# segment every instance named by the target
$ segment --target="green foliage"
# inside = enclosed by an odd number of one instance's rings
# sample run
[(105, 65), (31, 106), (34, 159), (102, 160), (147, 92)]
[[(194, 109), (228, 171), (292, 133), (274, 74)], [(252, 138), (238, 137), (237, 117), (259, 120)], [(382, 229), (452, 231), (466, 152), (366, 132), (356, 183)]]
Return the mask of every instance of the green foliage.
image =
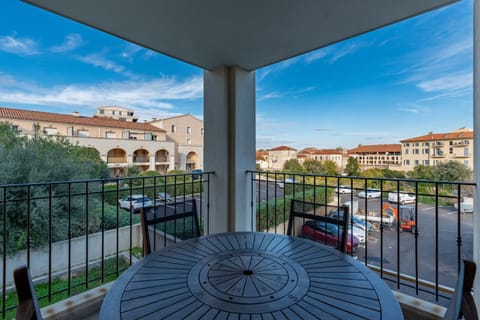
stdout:
[(132, 167), (128, 167), (126, 174), (127, 177), (137, 177), (141, 175), (142, 173), (142, 171), (140, 167), (136, 166), (130, 166)]
[(358, 176), (360, 172), (360, 166), (358, 162), (358, 159), (353, 157), (349, 157), (346, 164), (345, 171), (348, 176)]
[[(88, 213), (97, 205), (93, 197), (87, 206), (84, 196), (77, 196), (67, 197), (67, 193), (76, 194), (85, 193), (86, 185), (82, 184), (57, 183), (53, 184), (33, 185), (29, 187), (10, 187), (5, 189), (7, 205), (0, 208), (0, 214), (5, 215), (7, 234), (0, 234), (3, 240), (7, 236), (7, 251), (11, 252), (25, 248), (28, 239), (32, 247), (38, 247), (48, 242), (62, 240), (68, 238), (68, 221), (70, 221), (72, 236), (87, 233), (86, 214), (88, 214), (88, 232), (102, 223), (97, 217)], [(74, 145), (64, 139), (53, 139), (46, 137), (35, 136), (31, 139), (19, 136), (17, 130), (6, 123), (1, 123), (0, 131), (0, 180), (4, 184), (35, 183), (47, 181), (67, 181), (104, 178), (108, 176), (108, 169), (95, 150)], [(88, 191), (92, 192), (96, 186), (92, 183)], [(3, 218), (0, 222), (0, 230), (3, 230)]]
[(303, 173), (303, 168), (302, 166), (297, 159), (293, 158), (295, 159), (290, 159), (285, 162), (283, 168), (283, 169), (285, 172), (298, 173)]
[(303, 164), (304, 172), (308, 174), (322, 174), (324, 171), (324, 167), (321, 161), (316, 160), (312, 159), (306, 159)]
[(289, 216), (291, 201), (293, 199), (300, 199), (309, 202), (313, 202), (321, 204), (327, 203), (331, 198), (333, 194), (333, 190), (322, 187), (314, 187), (310, 185), (305, 185), (305, 187), (297, 187), (295, 191), (302, 189), (299, 191), (281, 198), (276, 198), (266, 202), (258, 203), (256, 208), (257, 218), (257, 230), (262, 231), (267, 230), (287, 221)]
[(441, 163), (437, 166), (429, 166), (419, 165), (414, 167), (413, 171), (408, 173), (408, 177), (414, 179), (427, 180), (450, 181), (464, 181), (471, 180), (472, 176), (472, 171), (461, 163), (456, 161), (450, 161), (445, 163)]
[(188, 172), (184, 170), (180, 170), (174, 169), (176, 170), (172, 170), (168, 171), (168, 174), (184, 174), (188, 173)]
[(338, 173), (338, 169), (335, 162), (331, 160), (327, 160), (323, 162), (324, 170), (324, 174), (329, 175), (337, 175)]
[(383, 172), (383, 176), (386, 178), (395, 178), (402, 179), (406, 178), (405, 173), (401, 171), (397, 171), (388, 169), (384, 169)]

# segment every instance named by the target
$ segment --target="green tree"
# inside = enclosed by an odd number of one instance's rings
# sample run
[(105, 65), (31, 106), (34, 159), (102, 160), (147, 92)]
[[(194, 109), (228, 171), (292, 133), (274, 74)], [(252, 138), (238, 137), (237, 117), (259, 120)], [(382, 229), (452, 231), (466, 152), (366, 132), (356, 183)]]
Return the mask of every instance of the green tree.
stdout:
[(337, 175), (338, 173), (338, 168), (335, 162), (331, 160), (327, 160), (323, 162), (324, 170), (324, 172), (323, 173), (327, 175)]
[(360, 172), (360, 166), (358, 162), (358, 159), (353, 157), (349, 157), (347, 161), (346, 167), (345, 170), (347, 175), (350, 176), (358, 176)]
[[(56, 180), (55, 184), (42, 184), (27, 186), (10, 186), (5, 188), (0, 197), (7, 202), (5, 206), (1, 206), (0, 212), (6, 219), (7, 234), (0, 234), (2, 240), (7, 237), (7, 251), (11, 252), (24, 248), (28, 239), (33, 247), (39, 246), (49, 241), (49, 234), (53, 242), (66, 238), (69, 231), (67, 225), (70, 219), (72, 226), (70, 233), (74, 236), (93, 230), (101, 224), (99, 217), (88, 213), (99, 205), (99, 195), (90, 197), (87, 202), (85, 195), (86, 191), (92, 192), (101, 190), (101, 183), (93, 183), (88, 184), (68, 181), (104, 178), (108, 176), (108, 169), (106, 165), (100, 158), (97, 152), (91, 149), (74, 145), (63, 139), (54, 139), (38, 136), (29, 139), (19, 136), (18, 131), (6, 123), (1, 123), (0, 129), (0, 180), (4, 185), (24, 183), (38, 183)], [(53, 221), (52, 226), (52, 234), (49, 233), (49, 221)], [(3, 230), (4, 219), (0, 220), (0, 230)], [(90, 223), (86, 224), (86, 214)], [(26, 230), (29, 225), (29, 234)]]
[(294, 173), (303, 173), (303, 168), (302, 166), (297, 159), (293, 158), (295, 159), (290, 159), (285, 162), (283, 167), (283, 171)]
[(428, 166), (422, 165), (416, 165), (412, 171), (408, 172), (407, 176), (412, 179), (423, 180), (435, 180), (436, 175), (435, 171), (435, 167)]
[(435, 167), (435, 176), (437, 180), (444, 181), (466, 181), (472, 179), (472, 171), (467, 167), (461, 163), (457, 161), (450, 161), (445, 163), (441, 163)]
[(312, 159), (306, 159), (303, 164), (304, 172), (310, 174), (321, 174), (325, 172), (324, 166), (321, 161), (316, 160)]

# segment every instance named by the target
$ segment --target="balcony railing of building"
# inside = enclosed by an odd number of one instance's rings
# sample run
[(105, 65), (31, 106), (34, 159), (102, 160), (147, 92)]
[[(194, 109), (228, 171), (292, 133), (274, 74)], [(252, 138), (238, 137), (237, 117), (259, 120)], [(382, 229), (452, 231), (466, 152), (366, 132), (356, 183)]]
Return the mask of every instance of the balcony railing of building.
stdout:
[[(12, 278), (13, 269), (21, 263), (30, 266), (42, 307), (115, 279), (142, 254), (142, 241), (137, 208), (143, 206), (148, 199), (141, 199), (137, 207), (127, 197), (134, 195), (147, 195), (154, 205), (167, 207), (170, 202), (180, 202), (193, 198), (197, 201), (201, 225), (210, 220), (210, 182), (214, 173), (208, 172), (200, 174), (169, 175), (165, 176), (13, 185), (0, 185), (0, 229), (2, 257), (2, 295), (0, 311), (4, 318), (12, 318), (16, 302)], [(473, 237), (472, 214), (462, 214), (462, 198), (471, 194), (475, 184), (471, 182), (452, 182), (313, 175), (282, 173), (248, 172), (253, 200), (251, 208), (252, 230), (282, 233), (286, 231), (291, 198), (328, 205), (336, 209), (349, 201), (355, 218), (369, 220), (374, 231), (362, 230), (364, 240), (355, 254), (356, 258), (378, 273), (392, 289), (442, 305), (447, 303), (456, 279), (457, 271), (462, 257), (471, 258)], [(175, 227), (169, 226), (158, 231), (154, 246), (166, 246), (186, 236), (183, 223)], [(415, 225), (410, 231), (406, 230), (391, 217), (406, 207), (410, 208)], [(397, 194), (407, 193), (417, 198), (406, 206), (388, 201), (390, 193)], [(369, 188), (380, 189), (380, 197), (361, 198), (357, 195)], [(173, 197), (169, 200), (163, 193)]]
[[(139, 209), (144, 206), (154, 206), (167, 212), (186, 200), (195, 199), (201, 227), (209, 218), (210, 182), (212, 171), (203, 173), (97, 180), (5, 185), (0, 185), (0, 248), (2, 255), (2, 261), (0, 266), (1, 288), (0, 314), (2, 319), (14, 319), (17, 300), (13, 283), (13, 270), (20, 265), (25, 264), (30, 268), (41, 306), (48, 305), (114, 280), (139, 257), (143, 256)], [(190, 236), (192, 229), (184, 226), (193, 224), (191, 220), (181, 223), (169, 223), (157, 226), (153, 247), (161, 247)]]
[[(473, 231), (472, 214), (462, 214), (462, 196), (471, 196), (476, 183), (468, 182), (436, 181), (313, 175), (282, 173), (249, 172), (252, 186), (256, 193), (252, 195), (256, 200), (251, 209), (252, 218), (256, 223), (256, 230), (286, 234), (290, 208), (290, 201), (294, 199), (321, 204), (325, 206), (324, 214), (329, 214), (328, 206), (334, 212), (344, 205), (348, 205), (352, 213), (352, 225), (360, 227), (362, 221), (369, 221), (372, 230), (358, 228), (354, 233), (359, 233), (360, 246), (356, 258), (378, 273), (393, 289), (418, 298), (445, 306), (447, 304), (457, 279), (457, 275), (462, 257), (472, 258), (473, 246)], [(404, 199), (399, 197), (406, 193), (410, 196)], [(366, 192), (370, 188), (378, 189)]]
[(134, 156), (133, 161), (135, 163), (148, 163), (149, 161), (149, 157), (147, 156)]
[(126, 157), (116, 156), (108, 156), (107, 159), (107, 163), (127, 163), (127, 159)]

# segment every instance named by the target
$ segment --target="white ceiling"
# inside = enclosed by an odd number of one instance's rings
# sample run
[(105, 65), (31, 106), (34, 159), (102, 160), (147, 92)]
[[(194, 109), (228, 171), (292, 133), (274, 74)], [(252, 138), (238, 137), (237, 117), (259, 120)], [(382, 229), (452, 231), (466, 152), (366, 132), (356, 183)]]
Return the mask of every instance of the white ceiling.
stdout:
[(253, 70), (307, 52), (451, 3), (457, 0), (259, 0), (83, 0), (24, 0), (24, 1), (135, 43), (200, 67), (211, 70), (223, 65), (238, 66), (247, 70)]

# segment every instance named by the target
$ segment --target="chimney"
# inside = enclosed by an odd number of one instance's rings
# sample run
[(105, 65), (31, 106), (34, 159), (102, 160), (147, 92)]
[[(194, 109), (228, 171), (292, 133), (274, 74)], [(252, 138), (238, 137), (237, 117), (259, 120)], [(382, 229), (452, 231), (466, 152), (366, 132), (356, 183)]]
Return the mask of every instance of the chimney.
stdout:
[(80, 113), (78, 111), (74, 111), (72, 114), (73, 116), (78, 117), (80, 116)]
[(156, 121), (158, 119), (156, 117), (152, 117), (152, 121)]

